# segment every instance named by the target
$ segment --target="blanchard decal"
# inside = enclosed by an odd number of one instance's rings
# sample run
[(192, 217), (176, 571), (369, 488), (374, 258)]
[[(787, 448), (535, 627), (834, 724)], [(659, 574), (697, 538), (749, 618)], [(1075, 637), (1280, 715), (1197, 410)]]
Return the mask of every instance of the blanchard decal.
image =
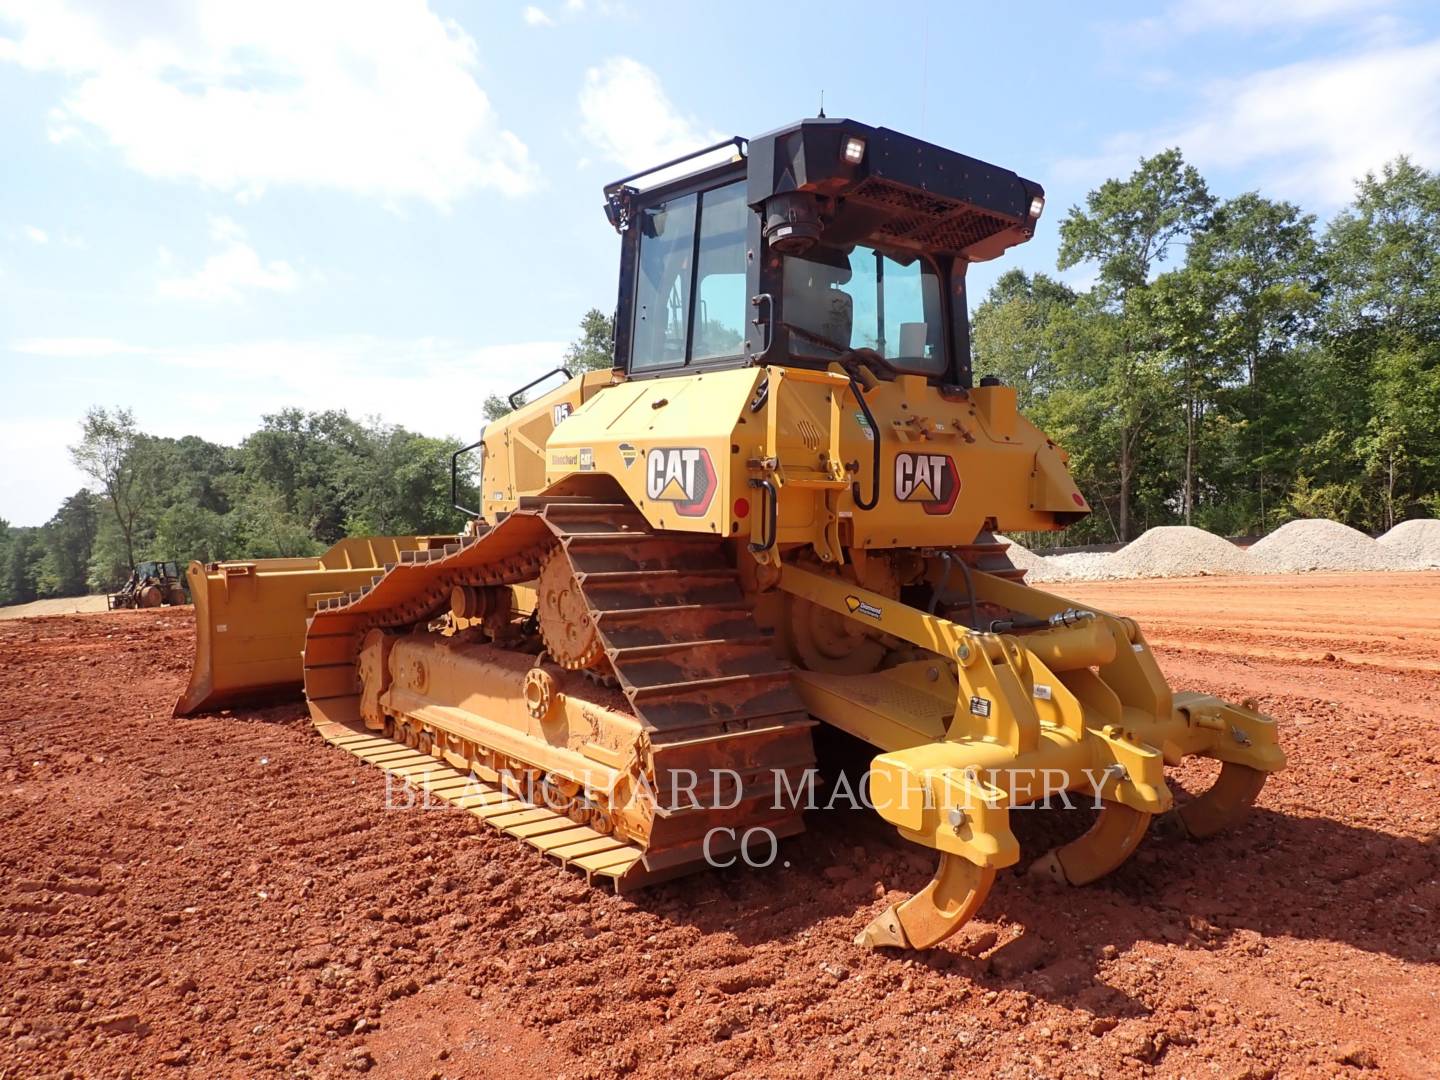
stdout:
[(853, 595), (846, 595), (845, 602), (847, 609), (852, 613), (857, 613), (878, 621), (883, 618), (883, 609), (867, 603)]
[(579, 466), (580, 460), (579, 454), (573, 453), (558, 453), (552, 452), (550, 455), (550, 464), (554, 467), (567, 467), (574, 468)]
[(573, 410), (571, 403), (567, 402), (556, 403), (552, 410), (553, 424), (557, 426), (570, 416)]
[(947, 514), (954, 508), (961, 486), (958, 471), (952, 458), (946, 454), (901, 452), (895, 457), (894, 492), (898, 501), (922, 503), (926, 514), (939, 515)]
[(593, 448), (581, 448), (578, 453), (578, 464), (579, 470), (583, 472), (594, 471), (595, 467), (594, 454)]
[(646, 489), (649, 499), (674, 503), (679, 514), (689, 517), (703, 517), (712, 501), (717, 484), (716, 474), (708, 452), (702, 448), (688, 447), (653, 448), (646, 453)]
[(620, 453), (622, 462), (624, 466), (627, 470), (632, 467), (638, 455), (636, 448), (632, 444), (626, 443), (620, 443), (617, 448)]

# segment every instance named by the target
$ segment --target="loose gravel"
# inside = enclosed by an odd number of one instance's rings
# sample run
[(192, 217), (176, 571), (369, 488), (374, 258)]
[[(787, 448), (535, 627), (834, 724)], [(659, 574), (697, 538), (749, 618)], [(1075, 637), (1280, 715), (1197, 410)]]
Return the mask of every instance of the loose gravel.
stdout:
[(1394, 571), (1440, 569), (1440, 519), (1419, 519), (1401, 523), (1378, 541), (1359, 531), (1325, 518), (1291, 521), (1246, 550), (1205, 530), (1189, 526), (1154, 527), (1117, 552), (1079, 552), (1045, 557), (1007, 538), (1011, 562), (1025, 570), (1030, 583), (1256, 574), (1297, 573), (1312, 571)]
[(1311, 571), (1369, 571), (1410, 569), (1405, 559), (1362, 532), (1328, 519), (1303, 519), (1287, 523), (1252, 546), (1249, 551), (1258, 573), (1293, 573)]
[[(1379, 539), (1379, 544), (1411, 563), (1413, 568), (1440, 568), (1440, 519), (1414, 519), (1397, 525)], [(1039, 558), (1032, 553), (1032, 558)]]

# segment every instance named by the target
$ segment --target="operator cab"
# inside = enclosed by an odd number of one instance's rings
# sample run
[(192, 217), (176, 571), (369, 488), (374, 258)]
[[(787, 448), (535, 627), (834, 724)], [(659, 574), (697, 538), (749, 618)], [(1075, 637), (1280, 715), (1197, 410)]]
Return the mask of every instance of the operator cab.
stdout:
[[(616, 364), (634, 378), (672, 375), (695, 369), (761, 364), (865, 366), (883, 379), (901, 373), (922, 375), (935, 384), (969, 388), (971, 380), (965, 269), (1030, 238), (1045, 201), (1040, 186), (1014, 173), (898, 133), (844, 119), (816, 118), (749, 140), (736, 138), (606, 186), (607, 215), (623, 239), (616, 328)], [(726, 151), (727, 160), (674, 177), (675, 168)]]

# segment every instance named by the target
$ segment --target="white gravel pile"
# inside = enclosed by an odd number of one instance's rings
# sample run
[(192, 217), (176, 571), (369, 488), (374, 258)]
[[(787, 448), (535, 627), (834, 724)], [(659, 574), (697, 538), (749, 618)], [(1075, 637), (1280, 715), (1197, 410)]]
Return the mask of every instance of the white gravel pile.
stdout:
[(1440, 519), (1414, 519), (1398, 524), (1378, 539), (1378, 543), (1405, 561), (1414, 569), (1429, 569), (1440, 568)]
[(1116, 577), (1127, 578), (1171, 577), (1240, 574), (1253, 572), (1246, 552), (1227, 540), (1194, 526), (1163, 526), (1150, 529), (1111, 557), (1106, 569)]
[(1401, 555), (1359, 531), (1329, 519), (1301, 519), (1286, 524), (1254, 544), (1248, 551), (1256, 573), (1293, 573), (1311, 571), (1409, 570), (1414, 565)]
[(1046, 557), (1049, 564), (1048, 571), (1053, 575), (1049, 580), (1061, 581), (1066, 580), (1104, 580), (1117, 576), (1109, 572), (1109, 566), (1113, 557), (1110, 553), (1100, 552), (1077, 552)]
[(1087, 552), (1042, 556), (1003, 536), (1011, 561), (1026, 572), (1031, 583), (1333, 571), (1367, 571), (1440, 569), (1440, 519), (1419, 519), (1401, 523), (1378, 541), (1352, 528), (1328, 519), (1304, 519), (1290, 522), (1245, 550), (1205, 530), (1189, 526), (1154, 527), (1115, 553)]
[(1025, 570), (1027, 574), (1027, 582), (1044, 582), (1062, 580), (1054, 564), (1056, 559), (1037, 554), (1011, 538), (998, 534), (995, 539), (1010, 545), (1006, 552), (1007, 556), (1016, 567)]

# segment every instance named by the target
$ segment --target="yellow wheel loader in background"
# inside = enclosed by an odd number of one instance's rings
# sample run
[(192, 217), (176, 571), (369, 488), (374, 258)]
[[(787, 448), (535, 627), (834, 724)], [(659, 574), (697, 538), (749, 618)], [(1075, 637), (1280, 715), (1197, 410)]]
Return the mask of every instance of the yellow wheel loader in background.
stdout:
[[(965, 269), (1029, 238), (1044, 207), (1042, 188), (1016, 174), (888, 130), (822, 117), (679, 159), (606, 187), (607, 216), (622, 238), (614, 371), (584, 373), (483, 430), (480, 502), (462, 536), (375, 553), (364, 584), (341, 583), (334, 569), (191, 568), (200, 632), (196, 678), (236, 689), (247, 646), (221, 660), (219, 641), (252, 643), (251, 620), (269, 626), (269, 646), (297, 647), (265, 670), (272, 686), (301, 675), (313, 720), (325, 738), (579, 869), (626, 889), (713, 864), (755, 840), (799, 833), (818, 720), (874, 746), (868, 798), (906, 839), (936, 850), (939, 864), (927, 888), (883, 913), (859, 938), (863, 945), (927, 948), (955, 932), (980, 906), (998, 870), (1020, 861), (1010, 810), (1068, 792), (1101, 808), (1090, 831), (1032, 864), (1032, 871), (1078, 886), (1111, 871), (1133, 852), (1154, 815), (1172, 812), (1180, 830), (1201, 837), (1241, 818), (1282, 756), (1270, 718), (1211, 697), (1170, 692), (1137, 624), (1025, 586), (996, 531), (1060, 529), (1089, 512), (1059, 448), (1017, 413), (1013, 389), (971, 377)], [(1176, 809), (1163, 768), (1193, 754), (1222, 763), (1215, 786)]]

